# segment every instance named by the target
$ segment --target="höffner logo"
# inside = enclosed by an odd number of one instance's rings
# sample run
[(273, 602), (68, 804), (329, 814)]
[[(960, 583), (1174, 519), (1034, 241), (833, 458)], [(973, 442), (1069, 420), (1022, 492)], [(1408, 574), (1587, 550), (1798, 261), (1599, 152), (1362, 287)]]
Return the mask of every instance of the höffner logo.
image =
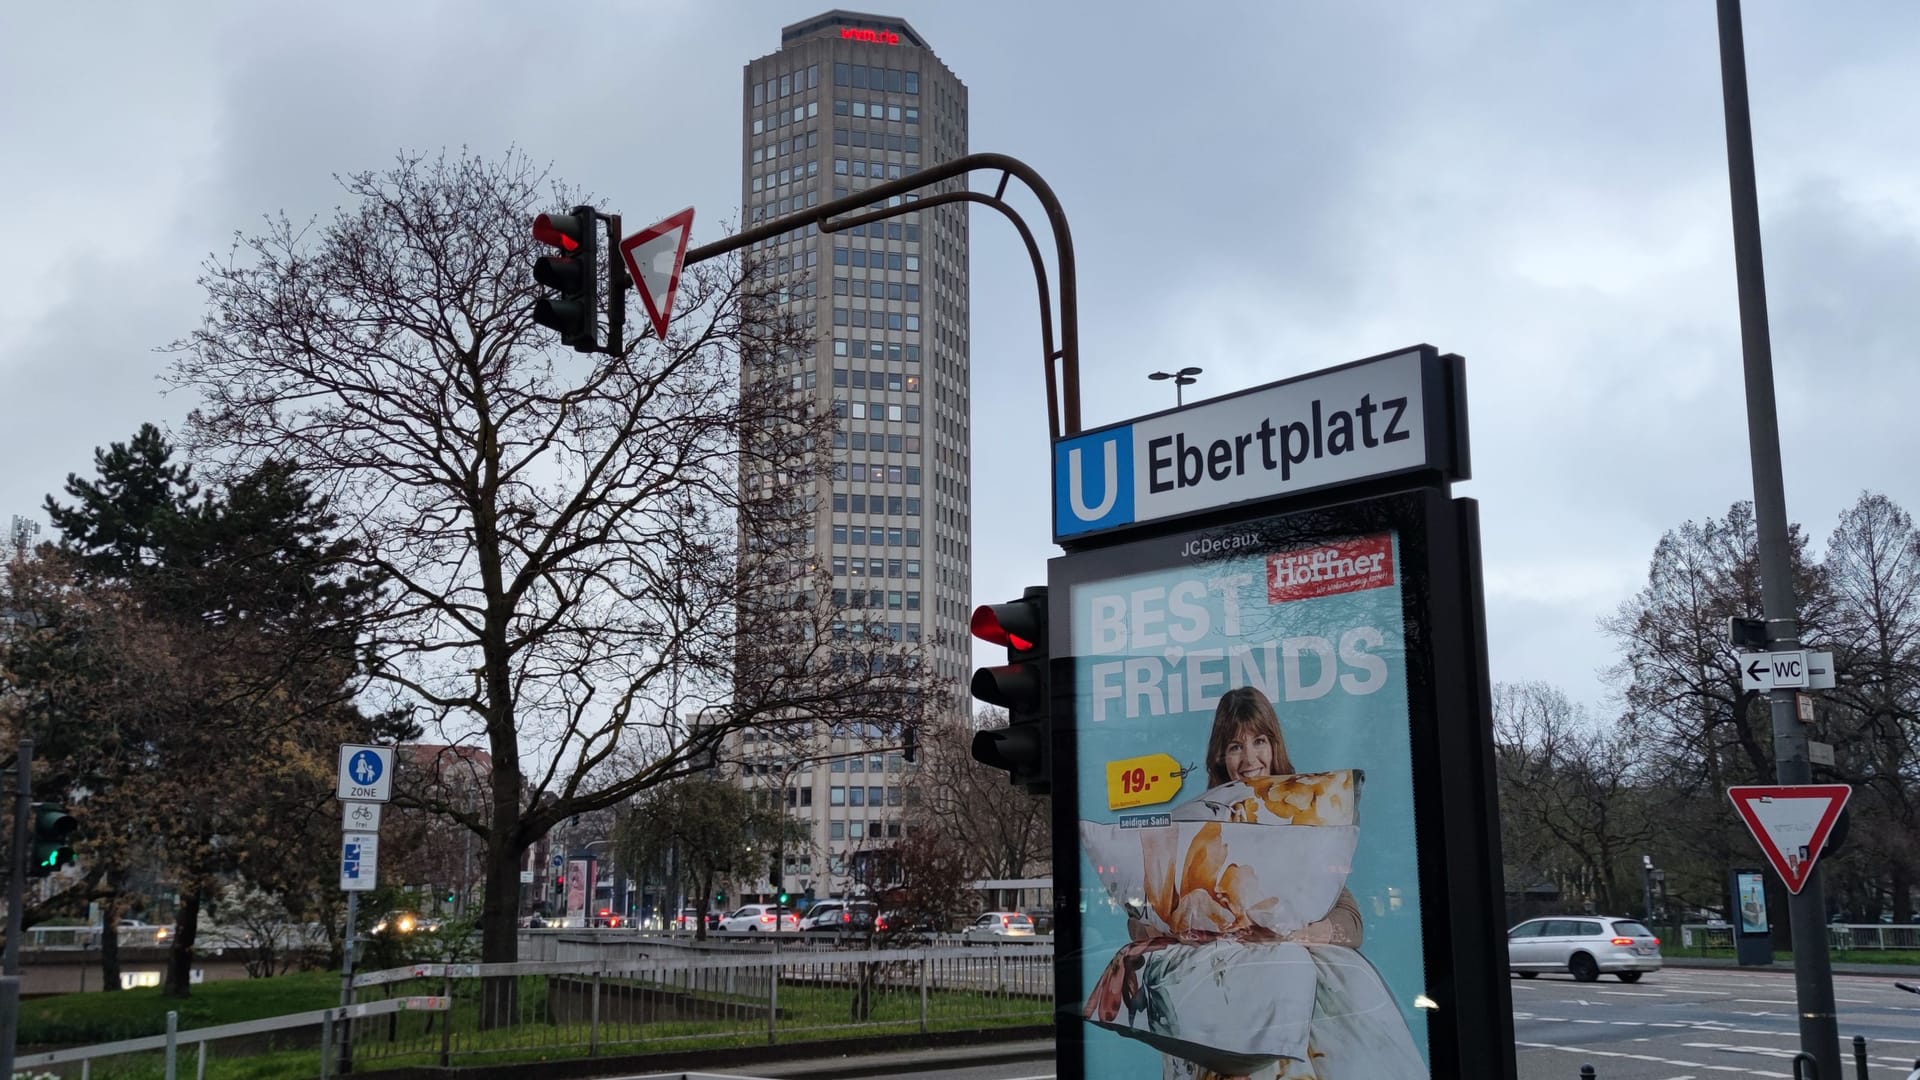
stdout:
[(1250, 500), (1310, 490), (1418, 468), (1429, 464), (1420, 351), (1409, 351), (1056, 442), (1054, 466), (1056, 537), (1069, 537)]

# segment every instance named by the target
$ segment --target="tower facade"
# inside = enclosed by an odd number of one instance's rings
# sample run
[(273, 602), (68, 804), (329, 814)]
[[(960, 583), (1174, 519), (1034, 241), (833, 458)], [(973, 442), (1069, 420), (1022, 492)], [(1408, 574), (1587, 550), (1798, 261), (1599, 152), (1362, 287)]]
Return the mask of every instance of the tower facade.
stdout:
[[(830, 571), (836, 604), (864, 610), (892, 641), (920, 646), (927, 669), (963, 701), (970, 665), (969, 228), (964, 204), (949, 204), (841, 232), (797, 229), (755, 248), (785, 284), (782, 305), (815, 329), (814, 347), (779, 372), (835, 417), (832, 475), (815, 494), (818, 510), (802, 556)], [(956, 158), (967, 152), (967, 89), (919, 33), (902, 19), (835, 10), (786, 26), (778, 49), (747, 64), (743, 74), (742, 223), (750, 227)], [(798, 895), (811, 888), (818, 897), (853, 895), (874, 878), (865, 857), (904, 839), (903, 813), (912, 798), (913, 772), (897, 746), (874, 749), (870, 731), (825, 731), (807, 752), (748, 734), (732, 757), (745, 762), (740, 780), (810, 824), (812, 843), (787, 853), (785, 888)], [(741, 884), (739, 900), (768, 894), (772, 884), (765, 873)], [(965, 183), (955, 180), (889, 204), (904, 205)]]

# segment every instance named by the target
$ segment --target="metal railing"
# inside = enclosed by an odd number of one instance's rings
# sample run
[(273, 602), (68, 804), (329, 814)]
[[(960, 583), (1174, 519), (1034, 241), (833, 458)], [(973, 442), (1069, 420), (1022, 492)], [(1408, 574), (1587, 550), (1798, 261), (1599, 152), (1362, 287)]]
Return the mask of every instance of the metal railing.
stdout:
[[(1920, 924), (1836, 924), (1827, 926), (1830, 950), (1920, 950)], [(1681, 924), (1678, 943), (1666, 943), (1669, 948), (1676, 945), (1681, 949), (1733, 949), (1733, 928), (1724, 924), (1693, 924)]]
[[(380, 1017), (409, 1013), (445, 1012), (450, 1006), (446, 998), (429, 996), (397, 996), (377, 1001), (182, 1031), (177, 1028), (178, 1012), (168, 1012), (166, 1034), (18, 1056), (14, 1064), (15, 1073), (55, 1066), (79, 1063), (81, 1080), (90, 1080), (93, 1062), (102, 1059), (159, 1052), (166, 1080), (177, 1077), (178, 1055), (184, 1046), (196, 1049), (195, 1077), (204, 1078), (210, 1053), (209, 1044), (220, 1040), (256, 1037), (305, 1028), (318, 1028), (323, 1031), (352, 1022), (368, 1022)], [(323, 1052), (328, 1040), (324, 1034), (320, 1040)]]
[(335, 1032), (350, 1042), (345, 1055), (357, 1064), (448, 1066), (540, 1058), (751, 1045), (850, 1035), (874, 1035), (1048, 1023), (1053, 1009), (1053, 950), (1049, 947), (1000, 947), (759, 953), (493, 964), (429, 964), (355, 976), (356, 995), (382, 994), (400, 998), (429, 994), (449, 1000), (447, 1012), (430, 1016), (394, 1014), (352, 1020)]

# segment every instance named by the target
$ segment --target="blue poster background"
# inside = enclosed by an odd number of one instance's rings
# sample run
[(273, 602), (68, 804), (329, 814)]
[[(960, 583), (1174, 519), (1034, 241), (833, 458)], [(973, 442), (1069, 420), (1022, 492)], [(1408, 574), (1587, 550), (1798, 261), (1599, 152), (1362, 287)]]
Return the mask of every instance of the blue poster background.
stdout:
[[(1195, 560), (1191, 565), (1075, 585), (1070, 592), (1079, 803), (1076, 820), (1105, 823), (1178, 806), (1207, 788), (1205, 754), (1216, 702), (1223, 691), (1263, 678), (1296, 772), (1361, 769), (1365, 775), (1358, 803), (1359, 840), (1348, 885), (1365, 923), (1362, 953), (1380, 972), (1423, 1059), (1428, 1041), (1424, 1016), (1413, 1001), (1425, 989), (1417, 861), (1399, 543), (1396, 535), (1376, 534), (1391, 540), (1392, 584), (1270, 604), (1267, 551)], [(1128, 935), (1126, 914), (1108, 898), (1083, 847), (1081, 851), (1082, 985), (1091, 988)], [(1109, 809), (1107, 762), (1163, 752), (1193, 770), (1174, 797), (1152, 806)], [(1087, 1076), (1160, 1077), (1161, 1053), (1136, 1040), (1088, 1023), (1083, 1029)], [(1159, 699), (1115, 679), (1114, 660), (1154, 657), (1159, 663), (1133, 672), (1159, 670), (1163, 694), (1175, 673), (1209, 672), (1199, 710), (1189, 685)], [(1232, 667), (1231, 659), (1194, 661), (1187, 653), (1225, 652), (1250, 645), (1253, 667)], [(1193, 609), (1197, 596), (1206, 609), (1204, 634), (1181, 643), (1166, 631), (1177, 626), (1191, 639), (1199, 625)], [(1184, 622), (1170, 617), (1167, 599), (1179, 587)], [(1330, 643), (1335, 672), (1322, 670), (1328, 654), (1305, 640)], [(1355, 651), (1377, 658), (1385, 673), (1367, 661), (1348, 663)]]

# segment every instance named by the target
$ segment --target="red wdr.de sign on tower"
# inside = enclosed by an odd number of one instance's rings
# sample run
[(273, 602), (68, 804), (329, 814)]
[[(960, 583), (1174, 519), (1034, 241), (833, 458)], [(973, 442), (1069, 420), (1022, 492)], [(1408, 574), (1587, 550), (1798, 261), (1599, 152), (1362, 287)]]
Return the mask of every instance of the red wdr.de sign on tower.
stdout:
[(1852, 791), (1848, 784), (1817, 785), (1757, 785), (1729, 787), (1728, 795), (1763, 851), (1791, 893), (1800, 893)]

